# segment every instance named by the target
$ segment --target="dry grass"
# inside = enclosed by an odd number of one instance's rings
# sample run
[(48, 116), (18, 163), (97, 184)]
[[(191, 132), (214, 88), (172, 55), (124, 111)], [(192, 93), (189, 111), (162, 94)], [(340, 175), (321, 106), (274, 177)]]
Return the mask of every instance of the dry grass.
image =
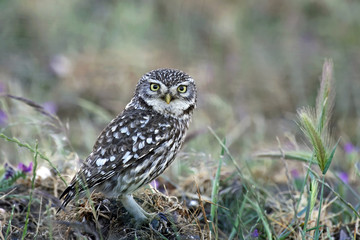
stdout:
[[(162, 178), (158, 181), (169, 186), (170, 191), (165, 194), (153, 189), (142, 189), (136, 192), (135, 199), (146, 211), (151, 212), (164, 213), (167, 219), (154, 220), (148, 225), (136, 229), (132, 218), (117, 200), (105, 198), (101, 193), (91, 193), (91, 201), (85, 198), (80, 200), (76, 204), (72, 203), (64, 210), (55, 215), (56, 209), (61, 205), (56, 196), (62, 191), (56, 187), (62, 185), (62, 181), (52, 177), (44, 180), (37, 179), (34, 194), (34, 200), (31, 206), (30, 219), (26, 239), (123, 239), (213, 239), (213, 235), (209, 230), (207, 219), (210, 211), (210, 197), (211, 185), (205, 184), (213, 178), (208, 174), (201, 173), (185, 179), (179, 189), (174, 188)], [(299, 229), (304, 221), (304, 216), (294, 217), (294, 204), (292, 199), (297, 199), (301, 193), (296, 190), (289, 191), (284, 177), (271, 192), (263, 191), (265, 202), (263, 202), (267, 217), (276, 235), (281, 236), (286, 235), (286, 239), (297, 239), (302, 238)], [(3, 193), (0, 199), (0, 220), (2, 224), (2, 235), (4, 238), (10, 217), (12, 219), (8, 239), (16, 239), (21, 237), (23, 229), (31, 183), (29, 179), (21, 179), (10, 189)], [(336, 199), (331, 193), (327, 191), (321, 215), (320, 224), (323, 230), (322, 239), (326, 239), (330, 236), (338, 240), (340, 236), (347, 236), (352, 233), (359, 240), (358, 221), (345, 224), (333, 224), (332, 219), (336, 217), (330, 210)], [(242, 183), (238, 181), (225, 181), (230, 178), (229, 171), (225, 170), (221, 174), (220, 195), (220, 205), (230, 201), (241, 201), (241, 199), (236, 199), (237, 193), (244, 195)], [(315, 226), (315, 220), (318, 213), (316, 209), (310, 218), (308, 225), (308, 229)], [(219, 225), (219, 239), (226, 239), (227, 235)], [(300, 209), (306, 206), (306, 194), (300, 204)], [(226, 213), (231, 210), (221, 205), (220, 209)], [(10, 214), (14, 206), (13, 216)], [(190, 184), (196, 180), (197, 184)], [(262, 190), (259, 186), (259, 195)], [(310, 231), (309, 236), (314, 234)]]
[[(132, 217), (121, 205), (116, 199), (107, 199), (100, 193), (95, 193), (91, 194), (91, 202), (87, 199), (82, 199), (75, 205), (71, 204), (64, 211), (60, 211), (56, 216), (55, 212), (60, 202), (55, 196), (54, 191), (59, 191), (53, 187), (62, 184), (58, 181), (54, 181), (54, 177), (49, 179), (36, 181), (36, 189), (34, 193), (34, 201), (31, 206), (30, 219), (26, 239), (34, 238), (39, 239), (77, 239), (80, 237), (87, 239), (135, 239), (179, 239), (203, 239), (203, 228), (201, 219), (199, 219), (199, 210), (190, 211), (183, 204), (179, 203), (176, 197), (171, 197), (155, 190), (153, 192), (148, 189), (139, 192), (135, 194), (135, 198), (147, 212), (163, 213), (167, 218), (154, 219), (149, 225), (144, 226), (139, 229), (134, 228), (135, 224)], [(11, 216), (12, 207), (14, 206), (14, 212), (8, 237), (12, 239), (20, 238), (22, 234), (24, 223), (24, 215), (27, 209), (30, 180), (22, 180), (2, 195), (0, 202), (2, 229), (3, 237), (8, 226), (8, 221)]]
[(148, 190), (135, 195), (135, 198), (147, 212), (164, 213), (168, 221), (164, 219), (155, 219), (148, 225), (144, 226), (139, 229), (134, 229), (135, 223), (131, 215), (114, 199), (107, 199), (101, 194), (96, 193), (91, 195), (91, 200), (96, 211), (95, 217), (91, 205), (87, 199), (75, 207), (70, 208), (68, 212), (61, 212), (57, 218), (59, 224), (64, 225), (58, 229), (59, 234), (65, 234), (63, 239), (70, 239), (81, 233), (83, 236), (107, 239), (134, 239), (135, 235), (139, 239), (158, 239), (162, 237), (169, 239), (200, 239), (201, 233), (195, 223), (194, 219), (189, 211), (176, 201), (176, 198), (167, 196), (159, 192), (152, 193)]

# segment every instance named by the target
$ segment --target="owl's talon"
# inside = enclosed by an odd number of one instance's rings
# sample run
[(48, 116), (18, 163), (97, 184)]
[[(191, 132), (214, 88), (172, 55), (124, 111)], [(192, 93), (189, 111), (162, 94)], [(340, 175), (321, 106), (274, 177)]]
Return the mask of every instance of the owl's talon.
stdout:
[(168, 223), (170, 223), (170, 222), (166, 216), (165, 214), (160, 212), (161, 213), (155, 214), (155, 215), (151, 221), (150, 224), (151, 227), (156, 230), (159, 231), (164, 227), (167, 227)]
[(160, 212), (160, 213), (157, 214), (157, 216), (161, 219), (159, 220), (164, 221), (169, 222), (169, 221), (165, 214)]

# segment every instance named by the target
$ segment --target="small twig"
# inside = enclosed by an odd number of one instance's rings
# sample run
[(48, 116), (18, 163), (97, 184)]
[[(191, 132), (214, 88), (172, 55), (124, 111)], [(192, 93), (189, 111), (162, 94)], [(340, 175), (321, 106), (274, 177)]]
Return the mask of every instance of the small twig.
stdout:
[(5, 98), (6, 97), (22, 102), (35, 109), (35, 110), (48, 117), (57, 125), (61, 127), (62, 125), (59, 119), (58, 118), (47, 111), (40, 105), (28, 99), (21, 97), (16, 96), (9, 94), (5, 94)]
[(295, 231), (294, 228), (291, 227), (291, 225), (287, 226), (284, 224), (278, 221), (270, 216), (267, 216), (271, 221), (277, 224), (285, 229), (286, 229), (291, 232), (295, 234), (297, 233)]
[(0, 197), (0, 201), (1, 200), (4, 198), (5, 198), (17, 189), (17, 187), (15, 187), (12, 189), (7, 193)]
[(221, 205), (214, 203), (211, 201), (205, 200), (205, 199), (202, 201), (216, 206), (229, 211), (230, 209)]
[(42, 210), (42, 206), (43, 198), (41, 195), (40, 202), (39, 210), (38, 223), (36, 229), (35, 235), (36, 237), (39, 231), (41, 216)]
[(205, 209), (203, 204), (203, 200), (202, 202), (200, 191), (197, 183), (196, 182), (197, 192), (198, 194), (200, 207), (204, 217), (204, 220), (206, 224), (205, 227), (206, 225), (206, 238), (209, 239), (210, 239), (209, 232), (210, 234), (210, 228), (209, 223), (207, 218)]
[(8, 98), (16, 100), (26, 104), (27, 105), (33, 108), (38, 112), (49, 118), (53, 124), (54, 124), (55, 128), (60, 129), (60, 131), (64, 133), (66, 142), (71, 149), (73, 152), (74, 150), (74, 149), (70, 141), (69, 133), (67, 130), (67, 129), (58, 117), (58, 116), (52, 114), (46, 110), (45, 109), (44, 107), (33, 101), (25, 98), (23, 97), (16, 96), (9, 94), (2, 94), (1, 97), (8, 97)]

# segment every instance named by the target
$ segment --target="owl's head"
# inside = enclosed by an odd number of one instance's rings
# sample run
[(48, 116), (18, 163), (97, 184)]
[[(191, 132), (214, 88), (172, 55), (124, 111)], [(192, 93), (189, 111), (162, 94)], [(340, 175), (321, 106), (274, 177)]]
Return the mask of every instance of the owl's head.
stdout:
[(151, 109), (163, 115), (168, 115), (179, 118), (188, 117), (192, 112), (196, 106), (196, 102), (197, 94), (195, 82), (190, 76), (183, 72), (175, 69), (157, 69), (145, 74), (138, 82), (135, 92), (134, 97), (127, 107), (131, 107), (132, 106), (136, 108), (147, 109)]

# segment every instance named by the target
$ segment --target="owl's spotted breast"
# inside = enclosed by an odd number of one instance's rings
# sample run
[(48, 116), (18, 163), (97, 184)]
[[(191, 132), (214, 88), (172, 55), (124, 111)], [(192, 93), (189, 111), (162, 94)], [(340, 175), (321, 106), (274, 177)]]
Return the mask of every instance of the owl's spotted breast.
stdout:
[[(106, 127), (100, 135), (93, 149), (93, 151), (83, 164), (92, 168), (82, 167), (82, 171), (80, 174), (88, 178), (87, 186), (92, 187), (114, 177), (121, 179), (118, 184), (122, 185), (115, 194), (124, 193), (131, 189), (124, 187), (128, 183), (130, 178), (135, 183), (137, 178), (144, 179), (143, 183), (144, 185), (163, 172), (167, 166), (172, 162), (184, 139), (185, 135), (186, 123), (173, 118), (166, 118), (159, 114), (153, 114), (148, 111), (133, 109), (135, 110), (125, 110), (131, 113), (119, 116)], [(103, 191), (107, 192), (112, 191), (111, 187), (116, 187), (111, 184), (111, 186), (105, 184)], [(162, 158), (166, 150), (171, 152), (167, 158)], [(148, 171), (150, 174), (143, 174)]]

